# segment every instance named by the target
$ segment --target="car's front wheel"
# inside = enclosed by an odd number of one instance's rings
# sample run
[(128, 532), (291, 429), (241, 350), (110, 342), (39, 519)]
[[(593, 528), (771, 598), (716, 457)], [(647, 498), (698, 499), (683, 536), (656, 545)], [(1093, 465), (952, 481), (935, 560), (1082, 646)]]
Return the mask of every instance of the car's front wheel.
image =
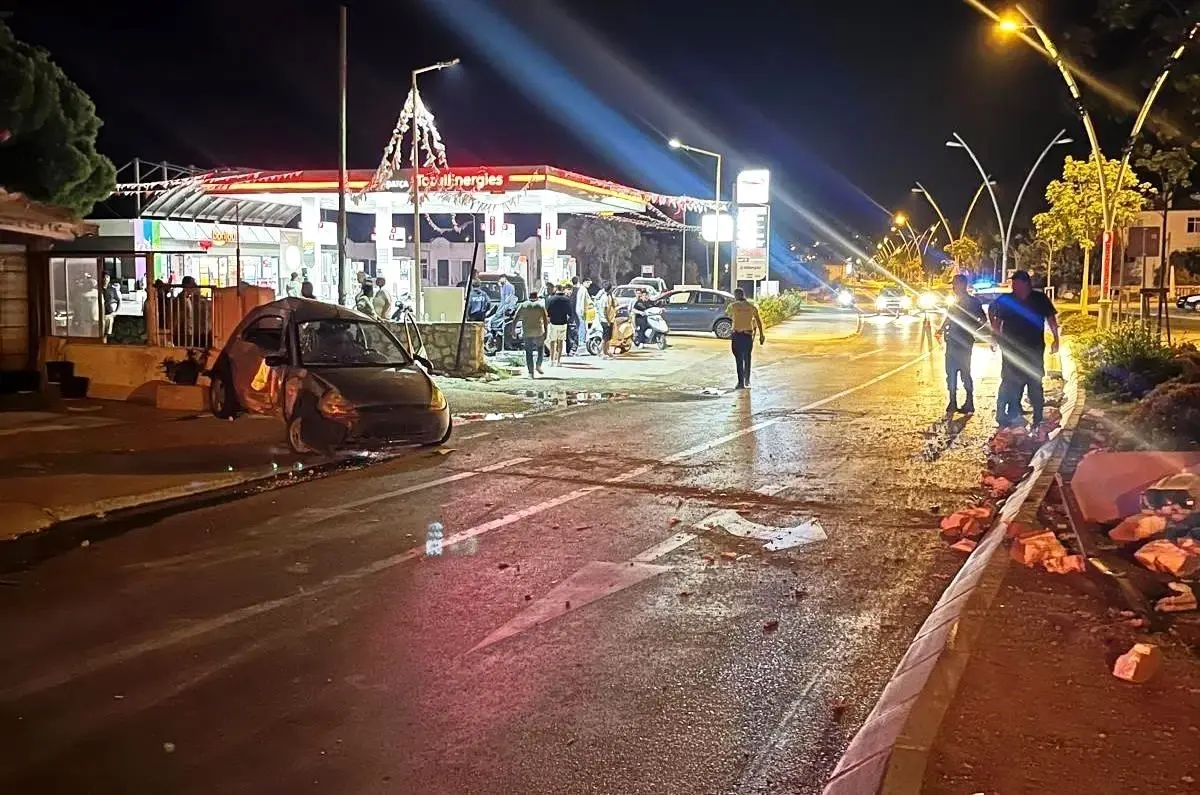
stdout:
[(219, 419), (234, 419), (238, 413), (236, 399), (233, 394), (231, 383), (227, 373), (227, 369), (223, 366), (218, 366), (209, 375), (210, 382), (209, 389), (209, 403), (212, 414)]
[(731, 338), (733, 330), (733, 325), (731, 320), (727, 319), (720, 319), (714, 324), (713, 333), (720, 339), (726, 340)]
[(287, 422), (287, 442), (292, 452), (301, 455), (312, 453), (313, 449), (304, 442), (302, 419), (297, 413)]

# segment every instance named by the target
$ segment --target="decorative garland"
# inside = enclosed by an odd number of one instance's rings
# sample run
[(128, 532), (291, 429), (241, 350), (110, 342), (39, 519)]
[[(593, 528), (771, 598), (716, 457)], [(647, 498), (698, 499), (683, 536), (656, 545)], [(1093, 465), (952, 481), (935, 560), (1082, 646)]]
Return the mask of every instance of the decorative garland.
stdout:
[(359, 194), (380, 190), (404, 165), (403, 140), (411, 127), (425, 149), (424, 166), (436, 169), (448, 168), (445, 148), (433, 116), (414, 87), (410, 91), (395, 125), (390, 138), (383, 151), (381, 162), (372, 178)]

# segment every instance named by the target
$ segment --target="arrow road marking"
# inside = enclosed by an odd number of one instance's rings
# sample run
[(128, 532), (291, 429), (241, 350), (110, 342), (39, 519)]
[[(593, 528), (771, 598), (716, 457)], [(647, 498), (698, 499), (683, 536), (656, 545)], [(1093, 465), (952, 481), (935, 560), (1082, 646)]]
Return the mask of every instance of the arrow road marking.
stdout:
[(793, 527), (775, 527), (759, 524), (743, 518), (736, 510), (723, 510), (709, 516), (694, 525), (697, 528), (710, 531), (718, 529), (739, 537), (765, 541), (764, 549), (768, 551), (777, 551), (827, 540), (827, 535), (815, 518)]

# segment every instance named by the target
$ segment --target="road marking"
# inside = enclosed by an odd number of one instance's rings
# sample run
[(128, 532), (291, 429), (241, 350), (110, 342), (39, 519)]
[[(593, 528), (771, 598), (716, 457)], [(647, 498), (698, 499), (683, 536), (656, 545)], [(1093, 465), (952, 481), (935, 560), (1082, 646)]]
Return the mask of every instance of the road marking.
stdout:
[(716, 512), (696, 523), (694, 527), (707, 531), (720, 530), (741, 538), (748, 538), (766, 542), (763, 548), (768, 551), (776, 551), (828, 540), (827, 534), (815, 519), (809, 519), (799, 525), (788, 527), (777, 527), (759, 524), (743, 518), (736, 510), (728, 509)]
[(858, 354), (850, 357), (850, 361), (856, 361), (868, 357), (885, 350), (885, 347), (879, 347), (873, 350), (863, 353)]
[(823, 667), (803, 687), (800, 694), (787, 709), (770, 736), (747, 766), (739, 780), (737, 792), (762, 792), (761, 781), (773, 754), (783, 741), (787, 730), (815, 686), (825, 675), (826, 671)]
[(361, 507), (397, 497), (429, 489), (437, 486), (460, 481), (520, 464), (528, 462), (533, 459), (526, 457), (510, 459), (474, 470), (460, 472), (455, 474), (390, 491), (377, 494), (358, 500), (347, 502), (335, 509), (330, 509), (338, 513), (343, 513)]
[[(310, 600), (330, 590), (365, 578), (423, 556), (425, 548), (418, 546), (323, 581), (305, 591), (250, 605), (216, 617), (200, 620), (190, 625), (107, 653), (94, 656), (72, 669), (48, 672), (30, 681), (0, 691), (0, 702), (12, 701), (124, 663), (143, 655), (184, 642), (294, 604), (302, 600)], [(607, 485), (628, 481), (652, 470), (655, 465), (644, 465), (607, 480), (604, 484), (583, 488), (446, 537), (442, 547), (448, 547), (599, 491)], [(346, 507), (359, 506), (475, 476), (483, 472), (494, 471), (531, 459), (525, 458), (506, 461), (470, 472), (463, 472), (350, 503)], [(661, 463), (673, 463), (774, 425), (780, 419), (771, 419), (697, 445), (663, 459)], [(927, 352), (912, 360), (858, 385), (802, 407), (801, 411), (815, 409), (871, 386), (925, 360), (931, 354)]]
[(491, 435), (490, 432), (479, 432), (481, 433), (476, 433), (459, 437), (457, 438), (461, 441), (465, 441), (485, 437)]
[(685, 545), (696, 538), (694, 534), (683, 532), (679, 532), (658, 544), (633, 557), (630, 561), (640, 563), (650, 563)]

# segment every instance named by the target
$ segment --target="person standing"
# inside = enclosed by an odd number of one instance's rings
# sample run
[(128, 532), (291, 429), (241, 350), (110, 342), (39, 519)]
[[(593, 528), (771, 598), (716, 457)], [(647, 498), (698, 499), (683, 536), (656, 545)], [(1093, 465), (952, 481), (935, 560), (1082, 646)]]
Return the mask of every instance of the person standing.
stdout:
[[(534, 373), (543, 374), (542, 365), (544, 357), (544, 347), (548, 324), (547, 310), (539, 300), (537, 292), (530, 292), (527, 300), (518, 305), (515, 320), (520, 326), (527, 367), (531, 379), (536, 377)], [(536, 350), (536, 366), (534, 356)]]
[(579, 284), (575, 299), (575, 313), (578, 319), (577, 338), (577, 344), (580, 355), (588, 354), (587, 340), (589, 325), (588, 315), (590, 309), (594, 314), (595, 308), (590, 292), (591, 279), (586, 278)]
[(616, 316), (616, 303), (611, 283), (605, 283), (597, 295), (595, 301), (597, 317), (601, 326), (602, 334), (602, 346), (601, 350), (602, 358), (608, 359), (612, 358), (609, 350)]
[(361, 290), (355, 302), (355, 309), (359, 312), (370, 317), (376, 317), (374, 301), (374, 291), (373, 286), (368, 280), (361, 283)]
[(974, 414), (975, 410), (973, 399), (974, 386), (971, 371), (972, 352), (975, 341), (982, 339), (982, 330), (988, 322), (980, 300), (968, 292), (968, 280), (966, 275), (960, 274), (954, 277), (952, 284), (955, 299), (946, 312), (944, 323), (936, 334), (945, 344), (945, 366), (949, 399), (946, 410), (947, 418), (960, 410), (957, 401), (957, 385), (960, 375), (965, 393), (965, 400), (961, 408), (963, 414)]
[(745, 389), (750, 387), (751, 362), (755, 331), (757, 331), (760, 346), (765, 343), (765, 332), (757, 306), (745, 299), (745, 292), (741, 287), (734, 291), (735, 300), (727, 305), (725, 313), (732, 321), (731, 348), (735, 361), (738, 379), (737, 389)]
[(645, 341), (645, 333), (648, 328), (648, 316), (647, 311), (653, 304), (644, 288), (638, 288), (635, 292), (635, 299), (630, 311), (634, 324), (634, 344), (640, 346)]
[(385, 289), (386, 279), (382, 276), (378, 276), (375, 280), (375, 288), (372, 302), (375, 313), (378, 318), (385, 320), (389, 320), (392, 316), (393, 300), (389, 292)]
[(1011, 277), (1012, 292), (998, 297), (990, 306), (991, 326), (1002, 352), (1001, 381), (997, 397), (996, 422), (1002, 427), (1025, 423), (1021, 408), (1023, 393), (1027, 390), (1033, 411), (1032, 422), (1035, 429), (1042, 423), (1044, 414), (1044, 399), (1042, 381), (1044, 374), (1045, 328), (1048, 324), (1052, 337), (1051, 353), (1057, 353), (1059, 346), (1059, 332), (1055, 307), (1044, 293), (1034, 290), (1028, 272), (1018, 269)]
[(300, 290), (300, 297), (316, 300), (314, 285), (309, 281), (306, 280), (302, 282)]
[(103, 338), (106, 343), (113, 332), (116, 315), (120, 307), (121, 301), (120, 288), (113, 280), (110, 274), (105, 272), (102, 278), (102, 296), (104, 313), (103, 318)]
[(546, 340), (550, 350), (550, 360), (552, 366), (560, 366), (567, 340), (568, 327), (572, 311), (570, 300), (564, 291), (561, 285), (556, 285), (552, 294), (546, 298), (545, 305), (549, 324)]
[(285, 293), (286, 297), (301, 297), (302, 284), (298, 272), (292, 272), (288, 280), (285, 284)]
[(515, 287), (509, 281), (506, 276), (502, 275), (499, 280), (500, 302), (501, 308), (516, 303), (516, 298)]

